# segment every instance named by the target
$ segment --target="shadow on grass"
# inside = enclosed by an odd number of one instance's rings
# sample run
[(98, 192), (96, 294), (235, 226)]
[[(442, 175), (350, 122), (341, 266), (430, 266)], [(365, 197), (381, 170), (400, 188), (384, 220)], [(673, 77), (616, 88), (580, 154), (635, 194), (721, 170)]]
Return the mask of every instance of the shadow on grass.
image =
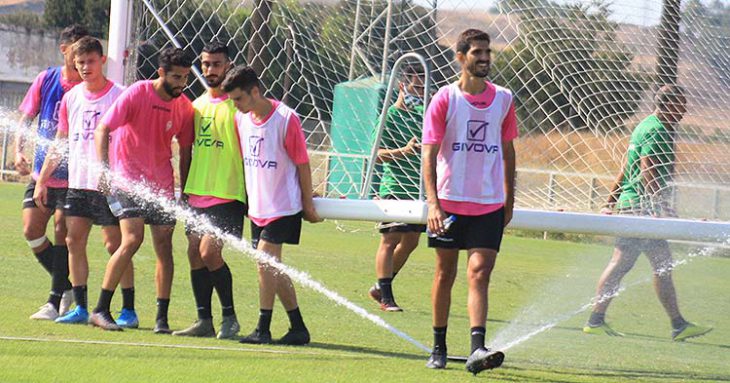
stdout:
[(429, 356), (425, 353), (421, 354), (398, 352), (386, 351), (379, 349), (367, 347), (329, 343), (311, 342), (306, 346), (310, 348), (316, 348), (326, 350), (344, 351), (348, 352), (357, 353), (386, 357), (392, 357), (413, 360), (421, 360), (426, 361)]
[[(631, 369), (623, 369), (593, 368), (589, 371), (583, 371), (570, 369), (566, 370), (553, 369), (549, 368), (508, 366), (506, 369), (529, 373), (549, 374), (561, 376), (565, 379), (570, 376), (597, 378), (605, 378), (605, 381), (622, 381), (634, 379), (651, 379), (677, 381), (690, 380), (713, 382), (730, 382), (730, 375), (672, 372), (664, 372), (653, 370)], [(552, 378), (545, 377), (549, 382), (557, 381)], [(564, 382), (570, 382), (569, 380)]]

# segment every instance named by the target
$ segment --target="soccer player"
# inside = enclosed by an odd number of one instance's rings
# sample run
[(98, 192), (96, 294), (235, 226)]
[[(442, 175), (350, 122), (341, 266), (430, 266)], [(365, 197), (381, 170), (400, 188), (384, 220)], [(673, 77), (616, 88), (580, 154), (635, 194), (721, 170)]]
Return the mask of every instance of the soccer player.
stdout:
[[(686, 98), (681, 87), (674, 85), (663, 85), (655, 96), (655, 111), (638, 124), (631, 135), (625, 163), (612, 186), (607, 205), (601, 210), (605, 214), (611, 214), (615, 209), (619, 214), (646, 215), (657, 217), (677, 217), (670, 201), (669, 184), (673, 176), (675, 163), (674, 140), (676, 126), (686, 113)], [(671, 274), (672, 257), (668, 242), (664, 240), (633, 238), (617, 238), (612, 258), (602, 274), (598, 282), (594, 308), (583, 331), (589, 334), (604, 334), (614, 336), (623, 336), (620, 332), (613, 330), (605, 321), (605, 315), (612, 298), (618, 291), (621, 279), (632, 269), (641, 252), (646, 254), (654, 271), (654, 285), (656, 293), (671, 321), (673, 340), (680, 341), (705, 334), (713, 329), (687, 322), (679, 311), (676, 293)]]
[[(170, 201), (174, 199), (174, 183), (171, 146), (173, 138), (177, 138), (180, 149), (179, 168), (180, 184), (184, 186), (190, 165), (191, 147), (194, 138), (193, 125), (194, 112), (190, 100), (182, 94), (187, 83), (192, 61), (181, 48), (166, 48), (159, 53), (158, 79), (148, 81), (138, 81), (123, 92), (103, 117), (95, 132), (95, 141), (98, 157), (104, 167), (110, 166), (111, 173), (103, 170), (100, 181), (100, 189), (106, 192), (109, 188), (108, 181), (113, 176), (109, 205), (119, 222), (121, 233), (121, 243), (108, 262), (98, 302), (90, 318), (90, 323), (106, 330), (122, 330), (112, 319), (109, 307), (114, 292), (131, 260), (143, 241), (145, 224), (150, 225), (154, 248), (157, 258), (156, 270), (157, 312), (154, 333), (171, 334), (167, 316), (174, 268), (172, 252), (172, 236), (176, 221), (174, 215), (165, 211), (154, 198), (166, 199)], [(141, 196), (139, 186), (145, 186), (153, 192)], [(109, 137), (113, 133), (115, 141), (110, 152)]]
[[(47, 156), (37, 181), (33, 197), (38, 206), (44, 206), (48, 198), (48, 189), (46, 184), (61, 162), (63, 153), (68, 153), (68, 189), (64, 211), (67, 228), (66, 242), (69, 252), (69, 266), (76, 308), (55, 320), (59, 323), (88, 323), (87, 296), (88, 264), (86, 249), (89, 234), (93, 223), (102, 226), (103, 243), (111, 255), (119, 245), (120, 237), (118, 220), (112, 215), (105, 198), (98, 190), (99, 169), (90, 164), (96, 163), (96, 150), (94, 144), (94, 130), (100, 118), (123, 91), (123, 87), (105, 78), (102, 67), (106, 61), (101, 43), (96, 39), (86, 35), (73, 45), (74, 63), (83, 83), (65, 94), (61, 102), (56, 142)], [(121, 282), (124, 301), (122, 310), (117, 322), (121, 327), (138, 327), (138, 321), (134, 306), (133, 267), (131, 262)]]
[[(45, 206), (38, 206), (33, 199), (36, 182), (50, 145), (56, 134), (58, 119), (58, 111), (63, 95), (82, 80), (74, 67), (71, 45), (84, 36), (88, 35), (87, 29), (79, 25), (72, 25), (62, 30), (60, 36), (60, 51), (64, 58), (64, 65), (46, 69), (36, 77), (19, 108), (22, 114), (19, 125), (28, 130), (35, 117), (39, 115), (38, 137), (32, 167), (32, 179), (26, 189), (23, 201), (23, 229), (26, 240), (37, 260), (52, 277), (51, 291), (47, 302), (30, 318), (40, 320), (54, 320), (67, 311), (72, 300), (71, 284), (68, 278), (68, 251), (65, 245), (66, 227), (63, 217), (63, 209), (67, 187), (67, 167), (64, 161), (47, 181), (48, 192)], [(31, 166), (24, 153), (26, 139), (25, 134), (17, 134), (15, 144), (15, 167), (21, 176), (31, 174)], [(54, 219), (54, 234), (55, 246), (46, 236), (46, 227), (52, 215)]]
[[(423, 118), (423, 74), (418, 72), (415, 67), (408, 66), (404, 69), (402, 78), (399, 84), (399, 93), (396, 102), (388, 109), (377, 160), (383, 164), (383, 172), (379, 189), (380, 199), (401, 200), (415, 200), (419, 198), (420, 180), (420, 161), (419, 157), (421, 146), (418, 139), (420, 135)], [(392, 286), (393, 279), (405, 264), (408, 258), (418, 245), (420, 234), (426, 230), (425, 225), (417, 225), (395, 222), (380, 223), (381, 240), (376, 255), (376, 270), (377, 282), (369, 291), (369, 296), (379, 303), (382, 310), (389, 312), (398, 312), (403, 311), (395, 302)]]
[[(195, 113), (195, 139), (193, 147), (191, 168), (184, 191), (187, 196), (189, 206), (199, 215), (206, 218), (215, 226), (228, 234), (241, 238), (246, 207), (245, 185), (240, 145), (235, 125), (236, 107), (220, 87), (231, 65), (227, 46), (215, 41), (204, 45), (201, 55), (201, 68), (209, 87), (208, 91), (193, 102)], [(217, 292), (222, 308), (222, 322), (217, 337), (221, 339), (233, 338), (241, 330), (235, 314), (233, 299), (232, 274), (222, 255), (223, 241), (203, 228), (196, 228), (194, 222), (188, 222), (186, 233), (188, 238), (188, 256), (191, 269), (191, 281), (199, 319), (186, 329), (174, 332), (173, 335), (210, 337), (216, 336), (212, 320), (211, 299), (213, 288)]]
[[(302, 218), (312, 223), (321, 221), (313, 205), (311, 173), (304, 136), (300, 121), (294, 110), (280, 102), (264, 97), (263, 88), (256, 73), (252, 68), (239, 66), (229, 72), (222, 86), (238, 110), (236, 114), (236, 124), (241, 144), (249, 206), (249, 217), (252, 223), (252, 243), (255, 248), (281, 261), (283, 243), (295, 245), (299, 243)], [(277, 343), (292, 345), (301, 345), (309, 343), (310, 335), (304, 323), (297, 301), (295, 289), (289, 277), (262, 263), (258, 267), (260, 313), (257, 327), (252, 333), (242, 339), (241, 343), (272, 343), (270, 328), (275, 297), (279, 297), (289, 317), (291, 328)]]
[(447, 360), (446, 336), (452, 288), (456, 276), (459, 252), (462, 248), (467, 251), (468, 310), (471, 329), (471, 353), (466, 364), (467, 370), (475, 374), (483, 370), (499, 367), (504, 359), (503, 353), (489, 351), (484, 344), (488, 302), (488, 288), (491, 274), (499, 251), (504, 227), (511, 221), (514, 198), (515, 152), (512, 140), (518, 135), (512, 92), (487, 81), (491, 61), (490, 38), (486, 32), (469, 28), (460, 34), (456, 46), (456, 58), (462, 68), (459, 81), (440, 89), (428, 107), (424, 123), (423, 146), (424, 175), (428, 209), (429, 247), (436, 248), (436, 265), (432, 291), (434, 348), (426, 367), (437, 369), (445, 368)]

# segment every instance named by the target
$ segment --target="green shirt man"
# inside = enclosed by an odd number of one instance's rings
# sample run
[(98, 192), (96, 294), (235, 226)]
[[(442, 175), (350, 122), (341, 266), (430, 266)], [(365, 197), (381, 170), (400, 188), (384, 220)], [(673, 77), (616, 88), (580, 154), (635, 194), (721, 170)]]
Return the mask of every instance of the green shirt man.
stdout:
[(417, 152), (415, 137), (420, 137), (424, 110), (422, 105), (418, 105), (407, 110), (392, 106), (387, 110), (386, 121), (379, 148), (389, 151), (395, 151), (410, 147), (410, 152), (398, 157), (394, 153), (389, 160), (383, 161), (383, 171), (378, 195), (382, 198), (406, 199), (414, 200), (419, 198), (421, 162)]

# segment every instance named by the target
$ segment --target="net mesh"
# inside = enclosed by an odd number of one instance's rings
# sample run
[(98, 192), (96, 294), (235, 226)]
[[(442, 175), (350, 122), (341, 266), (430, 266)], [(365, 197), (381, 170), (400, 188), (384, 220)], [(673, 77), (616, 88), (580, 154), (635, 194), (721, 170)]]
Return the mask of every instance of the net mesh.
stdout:
[[(515, 143), (517, 154), (517, 207), (593, 212), (606, 201), (611, 183), (622, 168), (633, 128), (655, 110), (654, 95), (661, 83), (675, 81), (685, 89), (688, 111), (671, 136), (675, 157), (674, 176), (662, 186), (681, 216), (730, 219), (730, 95), (730, 35), (725, 17), (730, 20), (730, 9), (693, 0), (682, 5), (679, 33), (662, 27), (662, 2), (658, 0), (605, 2), (599, 1), (502, 0), (494, 3), (481, 0), (306, 1), (298, 0), (167, 0), (148, 2), (180, 44), (197, 56), (204, 43), (214, 38), (229, 44), (237, 64), (250, 64), (261, 73), (267, 96), (283, 100), (300, 114), (309, 147), (316, 192), (327, 197), (356, 197), (362, 192), (368, 166), (376, 168), (369, 194), (370, 198), (382, 197), (382, 184), (387, 181), (382, 159), (371, 164), (370, 157), (383, 103), (388, 107), (404, 96), (397, 85), (408, 81), (399, 76), (394, 92), (384, 94), (395, 61), (405, 53), (416, 52), (426, 59), (433, 90), (456, 80), (460, 69), (454, 59), (454, 46), (459, 33), (467, 28), (485, 29), (490, 35), (493, 53), (490, 80), (513, 90), (521, 137)], [(158, 50), (172, 43), (145, 4), (134, 1), (134, 61), (128, 80), (154, 77)], [(386, 124), (379, 147), (390, 150), (406, 146), (413, 132)], [(420, 166), (419, 156), (408, 154), (390, 162), (388, 166), (407, 172)], [(418, 189), (421, 180), (414, 177), (396, 177), (396, 183)], [(187, 91), (194, 98), (205, 90), (197, 79)], [(670, 7), (663, 20), (679, 19), (679, 11)], [(421, 125), (418, 113), (411, 113), (412, 124)], [(421, 67), (417, 61), (407, 61), (405, 67)]]

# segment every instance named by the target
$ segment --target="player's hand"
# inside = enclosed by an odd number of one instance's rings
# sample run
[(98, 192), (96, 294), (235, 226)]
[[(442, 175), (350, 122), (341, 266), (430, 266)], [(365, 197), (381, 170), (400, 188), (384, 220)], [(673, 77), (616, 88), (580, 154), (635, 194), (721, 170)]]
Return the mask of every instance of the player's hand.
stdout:
[(505, 204), (504, 211), (504, 227), (508, 227), (507, 226), (511, 221), (513, 217), (513, 212), (514, 208), (513, 204)]
[(433, 204), (429, 203), (428, 205), (428, 209), (427, 224), (429, 232), (437, 235), (441, 235), (445, 233), (444, 221), (445, 221), (447, 217), (443, 210), (437, 202)]
[(22, 152), (17, 152), (15, 155), (14, 164), (15, 168), (21, 176), (25, 176), (30, 174), (30, 169), (28, 160)]
[(311, 203), (303, 207), (303, 219), (311, 223), (315, 223), (322, 222), (323, 220), (318, 214), (316, 210), (313, 205)]
[(45, 184), (41, 183), (36, 183), (34, 190), (33, 196), (33, 200), (37, 207), (44, 213), (48, 212), (48, 208), (46, 207), (47, 197), (47, 188)]
[(600, 213), (601, 214), (608, 215), (612, 215), (613, 213), (613, 208), (612, 210), (609, 206), (605, 206), (601, 208)]
[(408, 155), (416, 155), (420, 153), (421, 151), (421, 145), (418, 141), (417, 137), (412, 137), (409, 141), (405, 147), (405, 153)]

